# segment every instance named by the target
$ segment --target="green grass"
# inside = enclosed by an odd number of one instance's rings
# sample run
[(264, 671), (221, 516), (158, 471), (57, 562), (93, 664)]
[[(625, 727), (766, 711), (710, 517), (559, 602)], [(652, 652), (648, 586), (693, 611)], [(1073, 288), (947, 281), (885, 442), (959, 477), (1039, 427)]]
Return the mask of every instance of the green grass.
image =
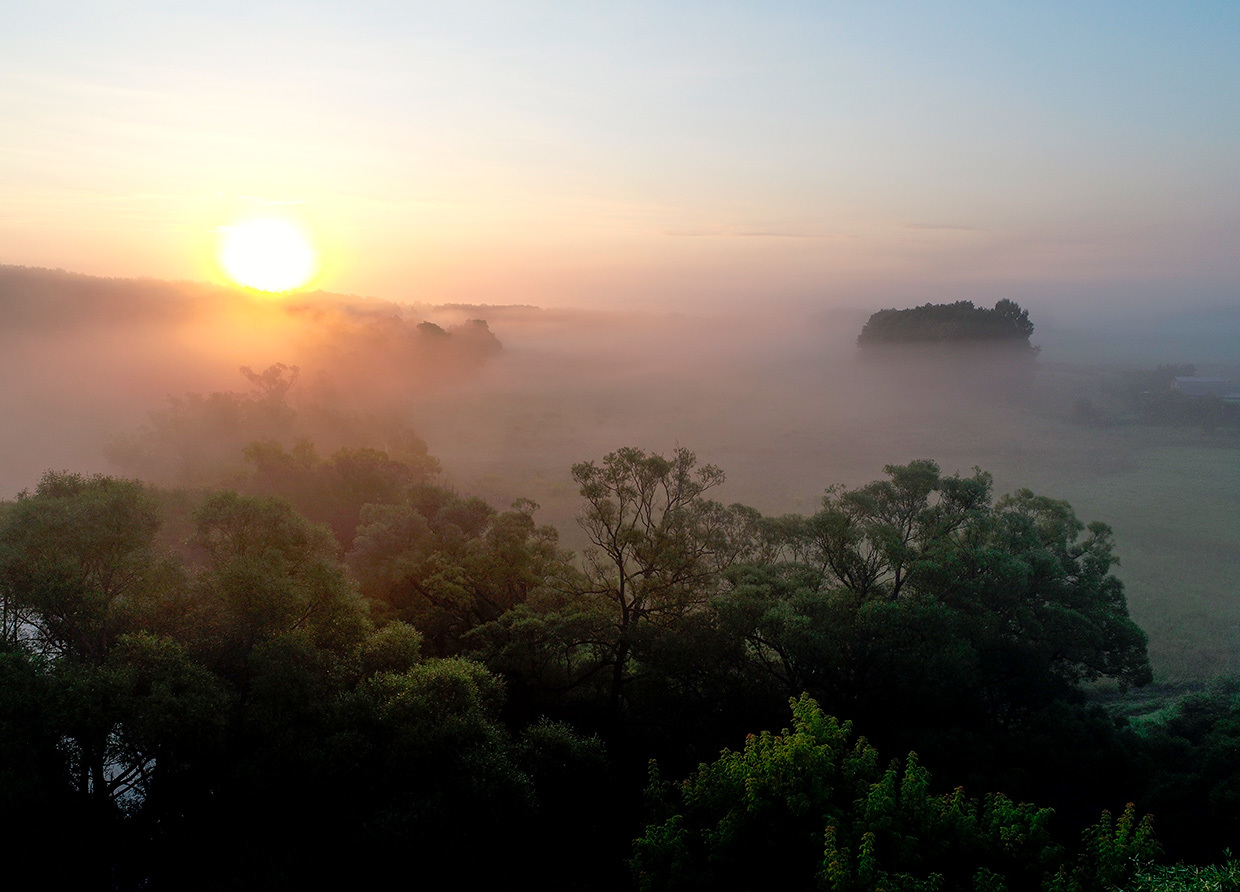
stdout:
[(1131, 468), (1074, 482), (1063, 494), (1082, 516), (1106, 520), (1114, 529), (1122, 563), (1116, 574), (1125, 582), (1131, 614), (1149, 636), (1151, 657), (1160, 679), (1173, 682), (1199, 679), (1240, 669), (1240, 455), (1235, 450), (1189, 444), (1144, 446), (1130, 452)]

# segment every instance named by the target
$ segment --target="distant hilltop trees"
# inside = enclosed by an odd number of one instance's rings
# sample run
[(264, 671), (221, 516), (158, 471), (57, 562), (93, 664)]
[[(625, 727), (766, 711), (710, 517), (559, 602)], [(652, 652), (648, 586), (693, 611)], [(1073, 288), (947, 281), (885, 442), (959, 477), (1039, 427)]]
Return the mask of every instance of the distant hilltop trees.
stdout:
[(928, 304), (908, 309), (884, 309), (873, 314), (866, 323), (857, 339), (858, 345), (863, 348), (878, 345), (928, 344), (988, 344), (1019, 346), (1030, 351), (1037, 351), (1028, 341), (1035, 328), (1027, 312), (1012, 300), (1002, 299), (991, 309), (976, 306), (970, 301), (959, 301), (948, 304)]

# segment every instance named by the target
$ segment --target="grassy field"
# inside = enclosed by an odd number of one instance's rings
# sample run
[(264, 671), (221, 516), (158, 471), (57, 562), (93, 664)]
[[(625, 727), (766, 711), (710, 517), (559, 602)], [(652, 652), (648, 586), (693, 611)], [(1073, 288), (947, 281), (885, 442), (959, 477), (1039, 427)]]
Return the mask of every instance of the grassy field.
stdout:
[(1187, 681), (1240, 670), (1240, 451), (1211, 445), (1145, 445), (1131, 451), (1132, 468), (1074, 483), (1067, 496), (1081, 514), (1105, 519), (1114, 528), (1122, 562), (1117, 575), (1125, 581), (1131, 613), (1149, 636), (1151, 657), (1160, 680)]

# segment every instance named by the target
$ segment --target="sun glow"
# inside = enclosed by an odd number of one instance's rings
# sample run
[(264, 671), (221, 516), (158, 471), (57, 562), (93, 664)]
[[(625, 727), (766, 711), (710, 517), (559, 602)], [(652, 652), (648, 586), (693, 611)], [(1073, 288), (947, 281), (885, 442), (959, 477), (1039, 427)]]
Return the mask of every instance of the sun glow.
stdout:
[(245, 287), (267, 292), (283, 292), (303, 286), (314, 277), (318, 264), (316, 253), (308, 237), (299, 227), (285, 220), (276, 218), (260, 218), (224, 228), (218, 258), (220, 267), (231, 280)]

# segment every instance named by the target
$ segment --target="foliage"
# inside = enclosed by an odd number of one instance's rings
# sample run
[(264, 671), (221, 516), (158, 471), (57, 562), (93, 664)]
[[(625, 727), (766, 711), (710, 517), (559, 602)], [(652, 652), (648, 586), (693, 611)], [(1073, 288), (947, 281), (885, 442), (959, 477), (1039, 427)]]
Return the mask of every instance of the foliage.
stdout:
[(574, 591), (610, 614), (612, 627), (608, 661), (612, 670), (609, 697), (613, 718), (622, 710), (637, 635), (647, 626), (672, 624), (702, 605), (718, 584), (720, 571), (743, 557), (748, 544), (743, 532), (751, 513), (737, 505), (729, 509), (703, 495), (724, 482), (723, 472), (711, 464), (698, 468), (695, 454), (679, 447), (669, 459), (628, 446), (604, 457), (601, 466), (589, 461), (572, 466), (586, 507), (578, 519), (593, 547), (586, 553), (584, 573)]
[(422, 485), (409, 488), (400, 504), (368, 504), (362, 511), (363, 524), (346, 559), (364, 595), (393, 616), (418, 627), (433, 653), (456, 653), (462, 636), (479, 625), (498, 619), (565, 572), (567, 556), (559, 549), (556, 529), (535, 524), (536, 503), (520, 499), (510, 511), (498, 513), (479, 498), (463, 498), (441, 487)]
[(1136, 874), (1126, 888), (1128, 892), (1235, 892), (1240, 889), (1240, 864), (1230, 857), (1222, 864), (1201, 866), (1180, 864), (1168, 866), (1145, 865), (1139, 868)]
[(344, 549), (350, 548), (366, 505), (399, 503), (408, 485), (424, 482), (439, 469), (438, 462), (427, 454), (425, 443), (410, 434), (411, 442), (398, 460), (382, 450), (371, 448), (342, 448), (325, 460), (321, 459), (308, 439), (300, 439), (289, 453), (276, 441), (255, 441), (244, 448), (243, 453), (255, 470), (254, 477), (244, 483), (246, 489), (257, 494), (276, 495), (286, 499), (301, 513), (311, 520), (329, 525)]
[(244, 366), (240, 373), (254, 386), (250, 392), (218, 391), (207, 394), (190, 393), (182, 397), (170, 397), (164, 408), (150, 412), (145, 424), (133, 434), (113, 440), (105, 451), (113, 464), (131, 473), (141, 473), (148, 478), (183, 484), (208, 482), (215, 483), (235, 470), (240, 462), (242, 447), (251, 442), (271, 440), (283, 436), (295, 423), (297, 412), (289, 403), (288, 396), (300, 373), (299, 367), (276, 363), (259, 374)]
[[(77, 888), (220, 888), (378, 882), (412, 863), (480, 885), (528, 873), (549, 888), (610, 888), (635, 822), (639, 771), (652, 753), (678, 773), (711, 754), (684, 784), (650, 783), (651, 818), (632, 855), (641, 882), (650, 888), (1024, 889), (1052, 876), (1055, 890), (1112, 888), (1152, 851), (1148, 825), (1129, 813), (1091, 829), (1081, 860), (1067, 863), (1050, 835), (1049, 813), (998, 794), (976, 799), (935, 787), (917, 755), (887, 766), (853, 724), (890, 753), (915, 749), (952, 782), (1070, 803), (1057, 820), (1080, 828), (1111, 801), (1131, 746), (1149, 762), (1143, 809), (1160, 796), (1197, 828), (1203, 800), (1220, 829), (1232, 818), (1233, 691), (1190, 700), (1141, 744), (1084, 702), (1083, 683), (1100, 677), (1138, 685), (1149, 677), (1143, 637), (1129, 619), (1107, 527), (1081, 524), (1068, 504), (1023, 490), (995, 501), (987, 473), (947, 476), (930, 460), (888, 467), (884, 478), (859, 488), (831, 488), (816, 515), (772, 517), (708, 499), (724, 475), (681, 448), (668, 458), (631, 447), (574, 467), (590, 549), (576, 562), (524, 500), (507, 512), (403, 474), (401, 463), (376, 450), (346, 450), (323, 462), (307, 441), (288, 453), (273, 443), (253, 447), (260, 478), (319, 507), (355, 509), (359, 523), (345, 561), (335, 535), (281, 498), (228, 491), (177, 496), (193, 532), (175, 554), (155, 547), (190, 533), (185, 521), (158, 539), (163, 499), (138, 482), (49, 472), (35, 491), (0, 507), (0, 815), (10, 839), (31, 846), (41, 837), (19, 819), (26, 814), (90, 855), (87, 865), (48, 874)], [(714, 757), (721, 743), (778, 721), (794, 695), (792, 730), (750, 735), (743, 751)], [(528, 855), (551, 839), (565, 851), (551, 864)]]
[(453, 820), (466, 824), (472, 819), (469, 810), (493, 797), (529, 808), (533, 789), (511, 761), (506, 732), (496, 719), (503, 701), (502, 683), (478, 664), (458, 659), (422, 661), (401, 673), (381, 672), (363, 681), (345, 700), (352, 733), (364, 740), (362, 758), (375, 761), (357, 781), (369, 784), (369, 795), (388, 799), (395, 790), (417, 790), (405, 815), (388, 820), (424, 823), (423, 834), (431, 830), (430, 822)]
[(723, 472), (711, 465), (698, 468), (695, 454), (680, 448), (669, 458), (628, 446), (604, 457), (601, 463), (583, 462), (572, 467), (584, 501), (579, 521), (590, 542), (579, 569), (561, 562), (557, 574), (518, 608), (481, 627), (471, 635), (470, 647), (489, 665), (509, 675), (539, 703), (540, 693), (551, 693), (565, 703), (564, 694), (594, 703), (592, 723), (604, 724), (612, 737), (627, 733), (632, 686), (641, 680), (635, 661), (696, 617), (722, 581), (721, 570), (741, 559), (752, 545), (752, 526), (760, 515), (742, 506), (726, 507), (704, 497), (707, 492), (723, 482)]
[(362, 678), (382, 672), (403, 672), (417, 663), (421, 657), (422, 635), (411, 625), (397, 621), (386, 624), (375, 631), (359, 648), (358, 654)]
[(857, 340), (858, 346), (867, 347), (882, 344), (983, 342), (1018, 345), (1030, 350), (1029, 339), (1035, 329), (1026, 312), (1011, 300), (1002, 299), (991, 309), (975, 307), (971, 301), (959, 301), (949, 304), (928, 304), (905, 310), (887, 309), (874, 313), (864, 326)]
[(990, 475), (978, 471), (970, 477), (943, 477), (933, 461), (886, 467), (888, 478), (853, 490), (829, 489), (822, 509), (793, 534), (802, 561), (786, 568), (753, 569), (732, 575), (732, 591), (719, 605), (734, 616), (743, 609), (758, 627), (749, 634), (755, 648), (771, 647), (788, 682), (801, 684), (823, 667), (824, 647), (836, 653), (861, 643), (825, 639), (862, 623), (865, 639), (897, 630), (906, 617), (932, 639), (934, 628), (971, 650), (980, 685), (1008, 693), (1001, 699), (1009, 705), (1021, 685), (1030, 696), (1038, 685), (1049, 691), (1104, 676), (1139, 685), (1150, 680), (1144, 636), (1129, 618), (1121, 584), (1109, 571), (1115, 562), (1110, 528), (1098, 522), (1085, 527), (1068, 504), (1023, 490), (992, 503)]
[[(631, 448), (574, 468), (584, 495), (581, 521), (593, 543), (578, 573), (565, 566), (519, 605), (476, 627), (462, 641), (471, 653), (508, 679), (520, 715), (549, 713), (607, 731), (610, 741), (681, 758), (700, 759), (733, 735), (775, 723), (785, 699), (807, 690), (837, 713), (855, 719), (885, 745), (922, 751), (975, 784), (1015, 784), (1024, 796), (1038, 792), (1038, 778), (1057, 777), (1055, 805), (1075, 797), (1070, 785), (1083, 782), (1100, 795), (1083, 812), (1095, 814), (1123, 778), (1115, 725), (1082, 706), (1081, 683), (1103, 676), (1138, 685), (1150, 678), (1144, 637), (1128, 616), (1122, 587), (1111, 572), (1114, 561), (1109, 528), (1081, 524), (1067, 503), (1022, 491), (995, 502), (988, 474), (944, 476), (931, 460), (887, 468), (887, 478), (856, 489), (832, 488), (817, 515), (768, 518), (742, 506), (725, 507), (705, 497), (723, 478), (684, 449), (670, 459)], [(1017, 749), (1037, 769), (1015, 768), (1004, 755)], [(1058, 763), (1023, 743), (1027, 738), (1056, 756)], [(1079, 746), (1094, 756), (1070, 760)]]
[[(536, 728), (519, 746), (499, 720), (503, 683), (476, 662), (424, 659), (418, 630), (397, 621), (375, 628), (347, 576), (329, 530), (298, 516), (285, 501), (226, 492), (209, 494), (196, 512), (193, 544), (204, 556), (200, 566), (181, 568), (155, 554), (151, 543), (158, 524), (150, 494), (135, 482), (49, 473), (35, 493), (7, 506), (0, 517), (0, 567), (13, 621), (0, 653), (0, 817), (8, 839), (28, 842), (32, 856), (50, 843), (19, 825), (18, 812), (59, 831), (90, 858), (78, 867), (57, 867), (37, 858), (43, 876), (87, 889), (307, 883), (311, 877), (389, 876), (396, 860), (411, 853), (427, 866), (466, 860), (474, 831), (499, 839), (540, 807), (521, 760), (528, 760), (553, 789), (543, 827), (563, 827), (573, 792), (563, 789), (568, 777), (593, 775), (602, 751), (563, 727)], [(343, 853), (378, 844), (390, 852), (360, 868)], [(504, 865), (527, 837), (511, 832), (492, 848)], [(216, 853), (209, 866), (190, 853), (203, 847)], [(491, 876), (481, 861), (461, 877)], [(492, 537), (500, 552), (508, 541), (502, 528)]]
[(1143, 800), (1161, 816), (1162, 833), (1170, 847), (1183, 857), (1202, 860), (1216, 857), (1220, 851), (1240, 845), (1240, 770), (1236, 756), (1240, 751), (1240, 685), (1235, 678), (1219, 678), (1206, 690), (1186, 696), (1160, 720), (1143, 727), (1141, 776), (1146, 779)]
[(664, 784), (653, 774), (650, 796), (659, 816), (635, 843), (633, 865), (640, 889), (748, 889), (768, 886), (836, 890), (904, 889), (919, 890), (1031, 887), (1062, 857), (1048, 835), (1050, 812), (994, 795), (980, 801), (967, 798), (961, 788), (943, 795), (930, 792), (930, 776), (911, 753), (904, 766), (880, 767), (877, 751), (863, 739), (853, 737), (851, 725), (823, 714), (812, 699), (805, 695), (792, 702), (794, 727), (779, 734), (750, 735), (742, 752), (725, 751), (714, 763), (703, 764), (681, 785)]
[(122, 636), (101, 665), (61, 661), (52, 665), (47, 678), (54, 692), (52, 722), (61, 732), (60, 751), (79, 796), (130, 810), (171, 794), (221, 744), (229, 698), (224, 684), (203, 666), (195, 663), (178, 643), (146, 633)]
[(1109, 811), (1104, 811), (1098, 823), (1086, 829), (1083, 835), (1083, 847), (1074, 865), (1062, 869), (1047, 886), (1047, 892), (1088, 892), (1092, 890), (1110, 890), (1126, 888), (1140, 869), (1149, 864), (1161, 853), (1161, 848), (1154, 837), (1152, 816), (1148, 815), (1138, 821), (1135, 804), (1129, 803), (1118, 819), (1114, 821)]
[(168, 587), (176, 584), (175, 571), (154, 553), (153, 540), (158, 524), (154, 501), (141, 483), (98, 476), (91, 477), (65, 472), (47, 472), (32, 495), (22, 494), (0, 518), (0, 601), (3, 605), (3, 634), (10, 643), (24, 639), (41, 652), (78, 661), (101, 662), (118, 636), (136, 627), (139, 619)]
[[(1097, 523), (1085, 528), (1066, 503), (1023, 490), (995, 502), (988, 474), (944, 477), (932, 461), (887, 467), (887, 478), (856, 489), (829, 489), (822, 510), (810, 518), (780, 518), (784, 546), (768, 550), (777, 560), (738, 565), (725, 572), (727, 586), (710, 600), (711, 623), (721, 633), (713, 650), (699, 650), (693, 666), (709, 665), (712, 658), (741, 664), (728, 670), (734, 680), (765, 675), (785, 698), (807, 690), (834, 712), (856, 720), (884, 745), (919, 751), (969, 781), (1042, 796), (1036, 777), (1055, 778), (1056, 807), (1081, 796), (1068, 790), (1077, 782), (1098, 789), (1102, 804), (1121, 782), (1123, 761), (1114, 724), (1082, 706), (1082, 682), (1105, 676), (1138, 686), (1151, 678), (1144, 635), (1129, 618), (1121, 584), (1110, 572), (1114, 559), (1109, 528)], [(745, 705), (755, 687), (731, 682)], [(1014, 748), (1022, 753), (1019, 763), (1010, 758)], [(1082, 748), (1089, 757), (1067, 757)], [(767, 720), (756, 711), (749, 722)]]
[(210, 495), (195, 514), (196, 528), (194, 542), (208, 554), (209, 565), (197, 580), (204, 611), (218, 641), (212, 646), (244, 652), (269, 639), (298, 630), (309, 635), (318, 647), (341, 650), (357, 645), (368, 624), (364, 606), (346, 578), (336, 554), (336, 542), (327, 528), (309, 523), (281, 499), (242, 496), (230, 491)]
[[(339, 407), (340, 398), (321, 382), (298, 400), (300, 368), (279, 362), (258, 373), (246, 366), (239, 370), (252, 387), (249, 391), (220, 391), (169, 398), (166, 407), (150, 412), (146, 422), (134, 433), (111, 441), (104, 452), (118, 469), (166, 484), (186, 486), (244, 486), (256, 494), (282, 495), (319, 522), (329, 522), (346, 540), (357, 523), (358, 496), (370, 496), (393, 473), (403, 482), (428, 479), (439, 471), (439, 462), (428, 454), (426, 443), (407, 427), (384, 414), (365, 414)], [(316, 435), (347, 445), (323, 462), (311, 442)], [(253, 479), (247, 479), (246, 461), (254, 468)], [(294, 443), (287, 453), (282, 443)]]

